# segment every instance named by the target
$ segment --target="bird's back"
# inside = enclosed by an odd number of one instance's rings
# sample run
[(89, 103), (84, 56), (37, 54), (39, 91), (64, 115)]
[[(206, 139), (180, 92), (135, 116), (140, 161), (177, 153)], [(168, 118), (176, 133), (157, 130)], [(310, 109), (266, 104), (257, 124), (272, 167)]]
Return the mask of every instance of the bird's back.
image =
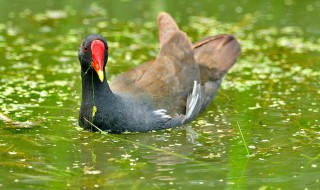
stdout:
[(154, 109), (166, 109), (169, 115), (181, 114), (185, 114), (187, 96), (192, 90), (194, 81), (200, 82), (199, 68), (195, 60), (193, 46), (187, 36), (178, 27), (169, 14), (163, 13), (158, 16), (160, 47), (160, 51), (157, 57), (154, 61), (149, 61), (138, 67), (130, 70), (116, 77), (110, 84), (112, 90), (117, 93), (125, 93), (129, 94), (138, 101), (142, 97), (147, 96), (151, 98)]
[(221, 35), (206, 38), (192, 45), (186, 34), (180, 31), (174, 20), (167, 13), (161, 13), (158, 18), (159, 29), (160, 49), (159, 54), (155, 60), (147, 62), (116, 77), (111, 83), (111, 88), (115, 93), (128, 94), (134, 99), (138, 101), (143, 97), (149, 97), (154, 110), (165, 109), (170, 116), (180, 115), (187, 115), (185, 121), (186, 122), (190, 121), (209, 105), (216, 94), (225, 75), (235, 62), (240, 52), (240, 46), (236, 39), (230, 35)]

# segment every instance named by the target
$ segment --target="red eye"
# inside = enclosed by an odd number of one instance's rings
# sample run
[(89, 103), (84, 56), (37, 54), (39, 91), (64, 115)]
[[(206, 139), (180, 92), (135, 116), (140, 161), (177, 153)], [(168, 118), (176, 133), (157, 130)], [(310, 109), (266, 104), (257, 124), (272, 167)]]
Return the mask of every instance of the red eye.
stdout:
[(82, 49), (84, 52), (88, 52), (89, 51), (87, 47), (84, 45), (83, 44)]

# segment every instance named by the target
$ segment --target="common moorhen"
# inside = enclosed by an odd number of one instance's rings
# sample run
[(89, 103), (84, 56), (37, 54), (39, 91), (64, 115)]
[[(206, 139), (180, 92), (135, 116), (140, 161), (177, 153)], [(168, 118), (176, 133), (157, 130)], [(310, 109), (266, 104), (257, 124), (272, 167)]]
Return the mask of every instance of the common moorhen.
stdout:
[(160, 45), (160, 51), (155, 60), (149, 61), (114, 78), (109, 85), (106, 79), (105, 67), (108, 59), (108, 45), (106, 39), (100, 35), (96, 34), (92, 34), (85, 37), (80, 46), (78, 55), (81, 65), (82, 87), (82, 101), (79, 116), (79, 124), (82, 128), (94, 130), (93, 125), (105, 131), (114, 133), (129, 132), (141, 132), (171, 128), (187, 123), (191, 121), (208, 106), (217, 93), (221, 83), (228, 70), (232, 67), (240, 53), (240, 46), (236, 39), (230, 35), (221, 35), (205, 38), (192, 45), (186, 34), (180, 30), (171, 16), (166, 13), (161, 13), (158, 18)]

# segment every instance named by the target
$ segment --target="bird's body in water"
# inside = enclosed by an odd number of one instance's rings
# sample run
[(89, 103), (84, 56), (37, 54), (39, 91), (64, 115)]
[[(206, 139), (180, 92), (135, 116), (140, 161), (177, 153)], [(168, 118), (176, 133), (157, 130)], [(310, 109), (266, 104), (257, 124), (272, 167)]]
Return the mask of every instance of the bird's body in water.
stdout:
[(160, 51), (157, 57), (153, 60), (147, 62), (118, 76), (109, 84), (106, 79), (105, 67), (107, 63), (108, 55), (108, 45), (106, 39), (100, 35), (96, 34), (92, 34), (85, 37), (81, 44), (79, 51), (79, 60), (81, 64), (82, 88), (82, 101), (79, 116), (79, 125), (85, 129), (94, 129), (93, 125), (107, 132), (119, 133), (128, 131), (131, 132), (137, 131), (141, 132), (171, 128), (190, 122), (209, 105), (217, 93), (221, 83), (228, 70), (232, 67), (240, 53), (240, 46), (236, 39), (230, 35), (221, 35), (204, 38), (192, 45), (186, 34), (179, 30), (175, 22), (169, 14), (165, 13), (161, 13), (158, 18), (160, 46)]

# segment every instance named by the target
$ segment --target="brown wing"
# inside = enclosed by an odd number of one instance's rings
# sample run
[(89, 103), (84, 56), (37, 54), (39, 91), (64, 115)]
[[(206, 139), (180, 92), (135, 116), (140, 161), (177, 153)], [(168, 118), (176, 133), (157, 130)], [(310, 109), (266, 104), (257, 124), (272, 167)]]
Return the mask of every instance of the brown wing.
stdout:
[(156, 109), (166, 109), (170, 115), (177, 113), (180, 114), (185, 114), (186, 101), (187, 95), (192, 91), (194, 80), (199, 81), (200, 79), (198, 66), (195, 61), (194, 56), (193, 47), (187, 36), (182, 32), (179, 29), (171, 16), (165, 13), (161, 13), (158, 18), (160, 42), (160, 51), (156, 60), (148, 62), (117, 77), (111, 82), (111, 88), (114, 92), (136, 94), (138, 99), (141, 94), (142, 93), (152, 98), (154, 105)]

